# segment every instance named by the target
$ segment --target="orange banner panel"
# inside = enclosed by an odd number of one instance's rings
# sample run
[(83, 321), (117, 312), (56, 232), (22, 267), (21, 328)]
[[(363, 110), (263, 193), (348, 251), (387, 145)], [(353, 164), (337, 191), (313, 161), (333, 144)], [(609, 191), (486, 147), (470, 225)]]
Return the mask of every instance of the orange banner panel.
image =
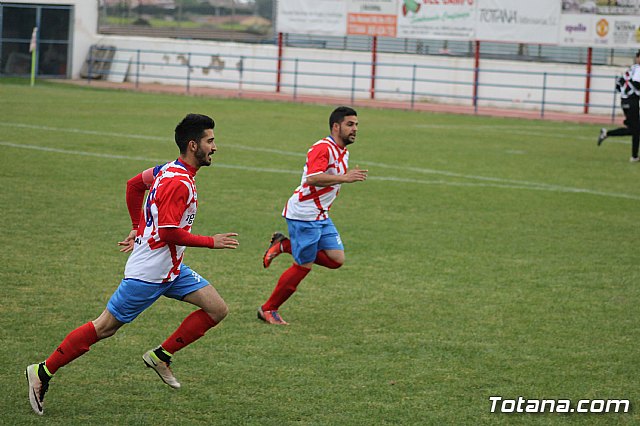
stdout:
[(349, 13), (347, 20), (347, 35), (354, 35), (380, 36), (389, 37), (396, 37), (397, 29), (397, 15), (391, 15), (370, 14), (362, 13)]

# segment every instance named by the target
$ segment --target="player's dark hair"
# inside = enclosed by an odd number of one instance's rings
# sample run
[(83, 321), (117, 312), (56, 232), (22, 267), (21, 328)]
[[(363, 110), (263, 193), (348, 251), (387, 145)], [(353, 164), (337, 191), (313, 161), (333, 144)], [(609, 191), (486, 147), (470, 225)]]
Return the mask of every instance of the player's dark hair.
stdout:
[(339, 124), (343, 121), (346, 116), (357, 116), (356, 111), (350, 107), (340, 106), (333, 111), (330, 116), (329, 121), (330, 130), (332, 129), (334, 122)]
[(206, 129), (214, 129), (215, 123), (213, 119), (205, 115), (190, 113), (175, 127), (175, 141), (179, 149), (181, 154), (185, 154), (189, 141), (194, 140), (197, 142), (202, 138)]
[(635, 55), (636, 58), (640, 57), (640, 50), (638, 50)]

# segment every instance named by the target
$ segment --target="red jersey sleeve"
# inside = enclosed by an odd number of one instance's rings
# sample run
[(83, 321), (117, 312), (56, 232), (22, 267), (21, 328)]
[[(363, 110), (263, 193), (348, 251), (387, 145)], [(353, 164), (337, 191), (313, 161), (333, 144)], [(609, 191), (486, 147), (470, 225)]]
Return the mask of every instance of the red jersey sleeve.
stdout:
[(155, 196), (155, 200), (158, 210), (158, 227), (179, 227), (188, 202), (191, 196), (190, 192), (186, 184), (177, 179), (172, 179), (165, 183), (161, 184), (157, 189)]
[(310, 176), (316, 174), (325, 172), (327, 170), (329, 163), (329, 148), (325, 143), (320, 143), (315, 145), (311, 148), (307, 154), (307, 171), (306, 176)]
[(153, 181), (153, 173), (154, 169), (150, 168), (133, 177), (127, 181), (126, 196), (126, 202), (132, 223), (132, 228), (137, 230), (141, 217), (141, 211), (144, 200), (145, 193)]
[(142, 206), (144, 201), (144, 197), (147, 187), (143, 182), (142, 173), (140, 173), (127, 181), (126, 194), (126, 203), (132, 223), (132, 228), (137, 229), (139, 224)]
[(187, 231), (181, 228), (174, 228), (158, 228), (158, 234), (161, 240), (168, 243), (184, 246), (193, 247), (207, 247), (213, 249), (215, 243), (214, 238), (210, 236), (194, 235)]

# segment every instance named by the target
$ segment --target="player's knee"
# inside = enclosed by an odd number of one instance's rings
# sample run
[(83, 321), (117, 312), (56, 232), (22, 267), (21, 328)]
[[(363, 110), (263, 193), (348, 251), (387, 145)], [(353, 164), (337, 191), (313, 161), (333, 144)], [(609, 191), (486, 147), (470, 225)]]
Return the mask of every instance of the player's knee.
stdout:
[(120, 327), (118, 326), (104, 326), (100, 324), (96, 324), (94, 323), (97, 338), (100, 340), (111, 337), (112, 336), (117, 332)]
[(224, 319), (228, 315), (229, 311), (228, 305), (224, 304), (223, 305), (221, 308), (220, 313), (221, 318), (220, 320)]
[(98, 340), (101, 340), (113, 336), (124, 324), (116, 319), (106, 308), (99, 317), (92, 321)]
[(344, 265), (344, 256), (340, 256), (342, 257), (331, 257), (327, 263), (322, 266), (324, 266), (330, 269), (337, 269)]
[(228, 305), (227, 307), (226, 303), (223, 302), (219, 304), (212, 311), (208, 312), (208, 313), (215, 322), (218, 323), (225, 319), (229, 312)]

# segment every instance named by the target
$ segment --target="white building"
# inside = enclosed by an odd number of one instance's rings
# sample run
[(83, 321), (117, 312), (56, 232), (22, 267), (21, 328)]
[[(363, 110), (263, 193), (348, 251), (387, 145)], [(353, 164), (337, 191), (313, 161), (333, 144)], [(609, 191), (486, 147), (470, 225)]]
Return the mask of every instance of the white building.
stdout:
[(22, 74), (21, 69), (26, 58), (30, 65), (29, 44), (33, 28), (38, 26), (38, 45), (40, 50), (39, 59), (38, 75), (48, 75), (77, 77), (91, 45), (98, 41), (98, 0), (12, 0), (10, 4), (2, 3), (3, 22), (2, 37), (12, 39), (12, 43), (1, 43), (0, 53), (2, 72), (6, 74)]

